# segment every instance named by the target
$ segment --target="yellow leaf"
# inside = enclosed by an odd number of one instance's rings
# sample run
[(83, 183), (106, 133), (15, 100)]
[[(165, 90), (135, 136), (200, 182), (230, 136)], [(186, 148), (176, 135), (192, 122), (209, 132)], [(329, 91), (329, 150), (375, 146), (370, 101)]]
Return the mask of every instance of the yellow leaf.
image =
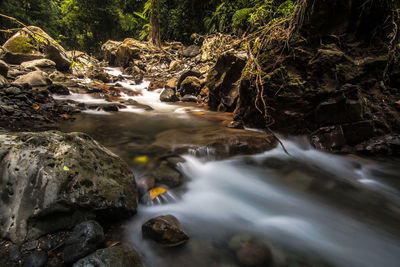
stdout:
[(105, 245), (106, 247), (106, 248), (115, 246), (121, 244), (121, 242), (119, 241), (107, 241)]
[(66, 166), (63, 167), (64, 171), (70, 171), (70, 169)]
[(38, 110), (39, 108), (40, 107), (36, 104), (32, 104), (33, 109)]
[(166, 192), (168, 191), (164, 188), (160, 187), (155, 187), (157, 188), (154, 188), (150, 190), (149, 189), (150, 197), (151, 201), (152, 201), (158, 196), (165, 193)]
[(146, 156), (139, 156), (141, 157), (137, 157), (133, 160), (137, 163), (146, 164), (148, 161), (148, 157)]

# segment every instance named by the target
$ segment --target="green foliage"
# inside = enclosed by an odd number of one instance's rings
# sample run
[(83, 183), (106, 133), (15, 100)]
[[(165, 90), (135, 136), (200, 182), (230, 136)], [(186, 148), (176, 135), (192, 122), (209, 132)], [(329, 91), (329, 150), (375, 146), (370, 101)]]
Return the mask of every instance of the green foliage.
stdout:
[(254, 11), (254, 8), (242, 8), (244, 9), (240, 9), (235, 12), (232, 18), (232, 27), (236, 33), (237, 32), (238, 34), (242, 34), (244, 29), (249, 26), (248, 21), (249, 23), (249, 18), (250, 18)]
[[(4, 0), (0, 5), (1, 12), (14, 17), (28, 25), (35, 25), (40, 27), (51, 36), (61, 43), (65, 48), (81, 50), (88, 52), (97, 52), (101, 44), (110, 39), (121, 40), (127, 37), (131, 37), (142, 40), (148, 38), (151, 0), (17, 0)], [(205, 1), (183, 0), (159, 0), (158, 18), (160, 22), (161, 40), (175, 40), (190, 43), (190, 36), (194, 33), (202, 34), (218, 32), (233, 33), (238, 35), (256, 30), (272, 20), (283, 18), (291, 14), (294, 9), (294, 1), (288, 0), (213, 0)], [(0, 19), (0, 29), (12, 28), (16, 26), (7, 21)], [(0, 36), (0, 41), (4, 42), (8, 36)]]

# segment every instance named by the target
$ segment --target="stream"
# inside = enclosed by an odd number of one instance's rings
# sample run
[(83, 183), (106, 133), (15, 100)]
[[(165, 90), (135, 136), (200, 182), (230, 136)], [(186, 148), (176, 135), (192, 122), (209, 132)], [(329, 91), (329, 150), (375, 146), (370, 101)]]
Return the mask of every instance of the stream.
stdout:
[[(186, 161), (179, 164), (178, 168), (187, 178), (187, 182), (181, 187), (169, 190), (170, 201), (162, 204), (139, 205), (138, 214), (120, 226), (117, 231), (123, 240), (130, 243), (138, 250), (147, 266), (245, 266), (239, 252), (242, 248), (253, 244), (256, 248), (270, 247), (273, 259), (273, 266), (316, 266), (393, 267), (400, 265), (400, 167), (396, 159), (367, 159), (354, 156), (342, 156), (329, 154), (314, 150), (301, 136), (282, 140), (289, 155), (279, 146), (272, 150), (253, 155), (242, 155), (221, 159), (211, 150), (204, 149), (202, 153), (189, 153), (183, 156)], [(132, 168), (137, 179), (143, 175), (144, 169), (133, 161), (137, 156), (157, 157), (158, 151), (146, 151), (147, 146), (154, 142), (159, 134), (169, 130), (209, 127), (224, 127), (225, 115), (203, 110), (193, 104), (166, 104), (159, 101), (160, 90), (150, 92), (146, 90), (148, 83), (132, 86), (128, 80), (120, 82), (125, 88), (140, 91), (142, 95), (124, 97), (152, 107), (152, 112), (136, 107), (129, 107), (116, 113), (93, 110), (88, 110), (76, 116), (76, 120), (58, 125), (63, 132), (80, 131), (87, 133), (125, 160)], [(153, 242), (142, 239), (141, 226), (148, 219), (167, 214), (171, 214), (178, 218), (190, 237), (189, 242), (182, 247), (168, 248), (161, 247)], [(96, 103), (104, 101), (87, 95), (73, 94), (69, 96), (54, 96), (59, 99), (71, 99), (79, 102)], [(254, 251), (246, 256), (254, 259), (261, 256)], [(115, 69), (108, 69), (109, 74), (122, 75)]]

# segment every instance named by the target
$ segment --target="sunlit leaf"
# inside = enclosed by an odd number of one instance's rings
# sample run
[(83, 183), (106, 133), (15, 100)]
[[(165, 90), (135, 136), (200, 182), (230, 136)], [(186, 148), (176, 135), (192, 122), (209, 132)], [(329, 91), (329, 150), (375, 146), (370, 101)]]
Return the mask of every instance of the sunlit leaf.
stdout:
[(66, 166), (64, 166), (63, 169), (65, 171), (70, 171), (70, 169)]
[(146, 164), (148, 161), (149, 160), (147, 156), (138, 156), (140, 157), (136, 157), (134, 160), (134, 162), (142, 164)]
[(106, 248), (112, 247), (118, 245), (122, 243), (119, 241), (107, 241), (105, 245)]
[(151, 201), (152, 201), (158, 196), (165, 193), (167, 190), (165, 188), (161, 187), (158, 187), (154, 188), (150, 190), (149, 189), (150, 197)]

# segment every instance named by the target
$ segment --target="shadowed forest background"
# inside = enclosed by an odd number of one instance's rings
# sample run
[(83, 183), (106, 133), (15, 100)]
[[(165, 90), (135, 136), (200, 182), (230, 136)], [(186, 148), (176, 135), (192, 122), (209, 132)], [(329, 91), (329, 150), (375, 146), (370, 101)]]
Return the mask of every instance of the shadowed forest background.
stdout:
[[(196, 1), (192, 0), (180, 0), (176, 1), (168, 0), (151, 1), (135, 0), (89, 0), (85, 1), (73, 0), (3, 0), (0, 6), (1, 13), (14, 17), (27, 25), (36, 25), (55, 38), (66, 48), (94, 52), (98, 51), (102, 43), (110, 39), (115, 40), (120, 40), (129, 36), (141, 40), (146, 39), (148, 35), (149, 17), (151, 2), (158, 2), (159, 11), (158, 15), (161, 27), (161, 40), (172, 40), (187, 43), (191, 42), (190, 36), (194, 33), (202, 34), (218, 32), (233, 33), (239, 35), (255, 29), (273, 19), (285, 16), (294, 10), (293, 1), (277, 0), (241, 0), (237, 1), (229, 0)], [(5, 18), (0, 20), (3, 29), (11, 29), (17, 26)], [(2, 44), (11, 35), (3, 32), (0, 38)]]

